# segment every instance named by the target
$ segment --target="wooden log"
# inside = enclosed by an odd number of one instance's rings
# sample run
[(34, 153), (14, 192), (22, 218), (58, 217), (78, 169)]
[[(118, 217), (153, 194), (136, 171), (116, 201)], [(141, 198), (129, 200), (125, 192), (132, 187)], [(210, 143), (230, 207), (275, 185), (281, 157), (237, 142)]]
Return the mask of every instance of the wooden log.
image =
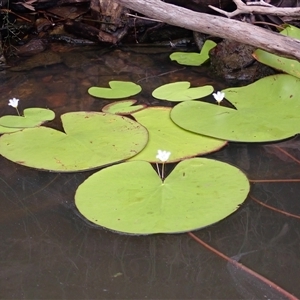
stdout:
[(256, 26), (251, 24), (235, 20), (203, 13), (199, 13), (174, 5), (165, 3), (159, 0), (114, 0), (124, 6), (149, 17), (154, 18), (166, 23), (176, 26), (200, 32), (214, 36), (233, 40), (259, 48), (282, 56), (300, 60), (300, 41)]

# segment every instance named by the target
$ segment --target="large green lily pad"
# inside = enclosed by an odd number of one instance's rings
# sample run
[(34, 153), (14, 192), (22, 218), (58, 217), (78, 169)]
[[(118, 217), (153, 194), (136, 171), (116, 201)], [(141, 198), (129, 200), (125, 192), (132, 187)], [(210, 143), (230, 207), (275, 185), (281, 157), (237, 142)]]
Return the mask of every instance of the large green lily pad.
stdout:
[[(297, 60), (285, 58), (265, 51), (260, 49), (259, 49), (254, 52), (253, 56), (260, 62), (276, 69), (297, 77), (300, 78), (300, 64)], [(282, 31), (281, 30), (281, 34), (300, 40), (300, 29), (296, 27), (289, 25)]]
[(300, 132), (300, 100), (298, 96), (300, 95), (300, 79), (290, 75), (282, 74), (263, 78), (250, 85), (239, 88), (231, 88), (224, 90), (226, 99), (230, 101), (238, 110), (199, 101), (189, 101), (181, 103), (174, 107), (171, 112), (171, 118), (176, 124), (185, 129), (193, 132), (226, 140), (244, 142), (255, 142), (278, 141), (295, 135)]
[(195, 99), (199, 99), (209, 95), (213, 92), (214, 88), (210, 85), (209, 85), (198, 87), (191, 88), (190, 86), (190, 82), (185, 81), (179, 82), (178, 82), (166, 84), (159, 87), (154, 90), (152, 94), (153, 97), (161, 100), (165, 100), (177, 102), (191, 100)]
[(28, 108), (23, 111), (24, 116), (8, 115), (2, 116), (0, 119), (0, 126), (8, 127), (13, 129), (20, 128), (36, 127), (47, 121), (51, 121), (55, 118), (55, 114), (52, 110), (48, 109), (40, 108)]
[(141, 86), (136, 84), (132, 82), (122, 81), (110, 81), (109, 84), (110, 88), (98, 87), (92, 87), (88, 89), (88, 93), (92, 96), (99, 98), (110, 99), (120, 99), (129, 97), (137, 94), (142, 90)]
[(65, 133), (51, 128), (43, 127), (29, 128), (10, 134), (4, 134), (0, 139), (0, 154), (12, 161), (30, 167), (54, 171), (65, 172), (81, 171), (95, 168), (121, 161), (132, 157), (144, 148), (148, 140), (148, 133), (146, 129), (136, 122), (127, 118), (115, 115), (96, 112), (74, 112), (64, 114), (61, 117)]
[(206, 40), (202, 48), (200, 53), (188, 52), (175, 52), (170, 55), (170, 58), (173, 62), (173, 60), (177, 61), (178, 64), (192, 66), (199, 66), (206, 62), (209, 58), (209, 51), (214, 48), (217, 44), (210, 40)]
[(226, 163), (203, 158), (194, 158), (180, 162), (163, 183), (150, 164), (146, 162), (138, 161), (124, 163), (103, 169), (89, 177), (78, 189), (75, 196), (75, 204), (82, 215), (92, 222), (115, 231), (132, 234), (174, 233), (190, 231), (208, 226), (221, 220), (236, 211), (246, 198), (249, 191), (249, 183), (246, 177), (240, 170)]
[(216, 151), (228, 143), (225, 141), (193, 133), (185, 130), (176, 125), (170, 118), (170, 114), (171, 108), (165, 107), (149, 107), (133, 114), (134, 118), (148, 130), (149, 134), (149, 141), (146, 147), (139, 153), (130, 159), (133, 160), (144, 160), (150, 162), (160, 162), (156, 157), (158, 149), (166, 150), (172, 152), (168, 162), (175, 162), (183, 159)]

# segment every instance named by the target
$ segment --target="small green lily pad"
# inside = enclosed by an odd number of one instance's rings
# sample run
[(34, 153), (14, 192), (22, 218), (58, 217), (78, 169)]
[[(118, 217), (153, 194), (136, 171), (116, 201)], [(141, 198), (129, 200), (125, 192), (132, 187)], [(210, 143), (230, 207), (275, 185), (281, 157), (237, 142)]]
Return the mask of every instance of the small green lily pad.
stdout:
[(284, 74), (279, 74), (261, 79), (250, 85), (238, 88), (229, 88), (223, 91), (227, 100), (234, 104), (235, 109), (200, 101), (189, 101), (183, 102), (174, 107), (171, 112), (171, 118), (177, 125), (187, 130), (204, 135), (231, 141), (246, 142), (258, 142), (277, 141), (291, 137), (300, 132), (300, 100), (298, 96), (300, 93), (300, 79), (290, 75)]
[(209, 85), (198, 87), (191, 88), (190, 86), (190, 82), (184, 81), (180, 82), (178, 82), (166, 84), (159, 87), (154, 90), (152, 94), (153, 97), (160, 100), (165, 100), (177, 102), (199, 99), (209, 95), (214, 91), (214, 88), (210, 85)]
[(109, 84), (110, 88), (98, 87), (92, 87), (88, 89), (88, 93), (92, 96), (99, 98), (108, 99), (120, 99), (125, 98), (136, 95), (137, 94), (142, 90), (141, 86), (136, 84), (132, 82), (122, 81), (110, 81)]
[(71, 172), (88, 170), (125, 160), (133, 156), (142, 150), (148, 142), (148, 133), (146, 129), (136, 122), (125, 117), (97, 112), (73, 112), (62, 115), (61, 117), (65, 133), (51, 128), (41, 126), (32, 128), (27, 128), (17, 132), (3, 135), (0, 138), (0, 154), (10, 160), (22, 165), (39, 169), (61, 172)]
[(218, 150), (227, 144), (226, 141), (213, 138), (193, 133), (183, 129), (176, 125), (170, 118), (170, 114), (171, 108), (167, 107), (149, 107), (133, 114), (133, 117), (149, 131), (149, 141), (145, 148), (135, 156), (129, 160), (143, 160), (154, 163), (160, 162), (156, 157), (158, 149), (166, 150), (171, 152), (170, 159), (166, 162), (175, 162), (198, 155), (203, 155)]
[(52, 110), (48, 109), (40, 108), (28, 108), (23, 111), (24, 116), (16, 116), (10, 115), (2, 116), (0, 119), (0, 126), (12, 128), (14, 132), (16, 128), (20, 129), (25, 128), (34, 127), (38, 126), (47, 121), (51, 121), (55, 118), (55, 114)]
[(178, 64), (192, 66), (199, 66), (206, 62), (209, 58), (209, 51), (214, 48), (217, 44), (210, 40), (206, 40), (202, 48), (200, 53), (179, 52), (175, 52), (170, 55), (170, 59), (173, 61), (175, 60)]
[(144, 109), (147, 106), (145, 105), (132, 105), (134, 104), (138, 101), (136, 100), (131, 99), (129, 100), (124, 100), (117, 102), (110, 103), (103, 107), (102, 110), (102, 111), (106, 113), (110, 113), (120, 115), (129, 115), (140, 110)]
[(199, 229), (218, 222), (234, 212), (243, 203), (249, 192), (249, 182), (245, 175), (238, 169), (228, 164), (214, 160), (202, 158), (195, 158), (181, 161), (163, 183), (149, 163), (141, 161), (127, 162), (104, 169), (92, 175), (76, 190), (75, 203), (80, 213), (91, 222), (118, 232), (133, 234), (179, 233)]

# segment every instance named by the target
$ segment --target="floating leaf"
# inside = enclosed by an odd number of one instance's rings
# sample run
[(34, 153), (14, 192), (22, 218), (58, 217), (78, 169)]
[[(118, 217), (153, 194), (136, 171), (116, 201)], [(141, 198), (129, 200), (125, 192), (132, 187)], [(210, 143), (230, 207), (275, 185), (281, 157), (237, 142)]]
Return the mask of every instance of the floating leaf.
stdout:
[(254, 142), (277, 141), (293, 136), (300, 132), (300, 100), (298, 96), (300, 93), (300, 79), (286, 74), (281, 74), (263, 78), (250, 85), (239, 88), (231, 88), (224, 90), (225, 96), (238, 110), (199, 101), (189, 101), (181, 103), (173, 108), (171, 112), (171, 117), (174, 122), (184, 129), (201, 134), (226, 140), (244, 142)]
[(81, 171), (95, 168), (121, 161), (132, 157), (144, 148), (148, 140), (148, 134), (146, 129), (136, 122), (124, 117), (96, 112), (73, 112), (64, 114), (61, 117), (65, 133), (46, 127), (41, 127), (29, 128), (13, 133), (1, 136), (0, 141), (0, 154), (12, 161), (30, 167), (54, 171), (65, 172)]
[(210, 40), (206, 40), (202, 48), (200, 53), (179, 52), (175, 52), (170, 55), (170, 58), (173, 62), (174, 60), (178, 63), (182, 65), (195, 66), (199, 66), (201, 65), (209, 59), (209, 51), (214, 48), (217, 44)]
[(55, 118), (55, 114), (52, 110), (48, 109), (38, 108), (28, 108), (23, 111), (24, 116), (8, 115), (4, 116), (0, 118), (0, 125), (6, 127), (14, 128), (13, 130), (14, 132), (16, 128), (25, 128), (34, 127), (38, 126), (47, 121), (53, 120)]
[(0, 126), (0, 134), (9, 133), (15, 132), (22, 129), (18, 128), (12, 128), (8, 127)]
[[(276, 69), (297, 77), (300, 78), (300, 64), (297, 60), (285, 58), (274, 54), (272, 54), (260, 49), (259, 49), (255, 51), (253, 55), (255, 59), (264, 64), (274, 68)], [(289, 25), (280, 33), (282, 34), (296, 39), (300, 39), (300, 29), (296, 27)]]
[(214, 89), (211, 85), (201, 86), (203, 87), (197, 87), (191, 88), (190, 86), (190, 82), (182, 81), (183, 82), (178, 82), (166, 84), (161, 86), (157, 88), (153, 91), (152, 96), (158, 99), (163, 100), (167, 100), (177, 102), (197, 99), (202, 98), (212, 93)]
[(171, 108), (165, 107), (150, 107), (133, 114), (134, 118), (148, 130), (149, 134), (149, 141), (146, 147), (139, 153), (130, 160), (145, 160), (149, 162), (161, 162), (156, 158), (157, 150), (160, 149), (164, 149), (170, 151), (171, 155), (168, 162), (175, 162), (187, 158), (212, 152), (218, 150), (224, 146), (228, 142), (200, 135), (184, 130), (172, 122), (170, 115)]
[(142, 90), (141, 86), (136, 84), (132, 82), (120, 81), (110, 81), (109, 84), (110, 88), (96, 87), (92, 87), (88, 89), (88, 93), (92, 96), (100, 98), (109, 99), (120, 99), (132, 96), (137, 94)]
[(132, 105), (134, 104), (138, 101), (136, 100), (121, 100), (123, 101), (115, 102), (108, 104), (102, 108), (102, 111), (106, 113), (110, 113), (120, 115), (129, 115), (140, 110), (144, 109), (147, 106), (145, 105)]
[(176, 233), (194, 230), (216, 223), (234, 212), (245, 199), (249, 191), (249, 183), (246, 177), (240, 170), (226, 163), (203, 158), (194, 158), (180, 162), (163, 183), (149, 163), (140, 161), (128, 162), (106, 168), (90, 176), (78, 189), (75, 196), (75, 204), (82, 215), (92, 222), (115, 231), (134, 234)]

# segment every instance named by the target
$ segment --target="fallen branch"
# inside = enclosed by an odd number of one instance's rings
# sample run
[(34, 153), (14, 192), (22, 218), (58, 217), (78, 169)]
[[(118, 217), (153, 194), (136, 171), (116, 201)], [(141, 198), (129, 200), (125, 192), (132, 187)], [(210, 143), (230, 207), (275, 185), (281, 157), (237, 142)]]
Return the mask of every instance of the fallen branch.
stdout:
[(283, 8), (270, 5), (266, 3), (262, 3), (260, 2), (255, 4), (261, 4), (259, 5), (250, 5), (250, 3), (246, 4), (243, 1), (239, 0), (233, 0), (237, 7), (237, 9), (232, 12), (228, 12), (216, 7), (209, 5), (209, 7), (217, 12), (226, 16), (229, 18), (231, 18), (237, 15), (242, 14), (253, 14), (272, 15), (284, 17), (300, 17), (300, 9), (299, 7), (295, 8), (283, 7)]
[(174, 5), (165, 3), (159, 0), (114, 0), (124, 6), (149, 17), (157, 19), (169, 24), (191, 30), (200, 32), (214, 36), (234, 40), (246, 44), (283, 56), (300, 60), (300, 41), (289, 37), (284, 36), (250, 24), (235, 20), (203, 13), (199, 13)]

